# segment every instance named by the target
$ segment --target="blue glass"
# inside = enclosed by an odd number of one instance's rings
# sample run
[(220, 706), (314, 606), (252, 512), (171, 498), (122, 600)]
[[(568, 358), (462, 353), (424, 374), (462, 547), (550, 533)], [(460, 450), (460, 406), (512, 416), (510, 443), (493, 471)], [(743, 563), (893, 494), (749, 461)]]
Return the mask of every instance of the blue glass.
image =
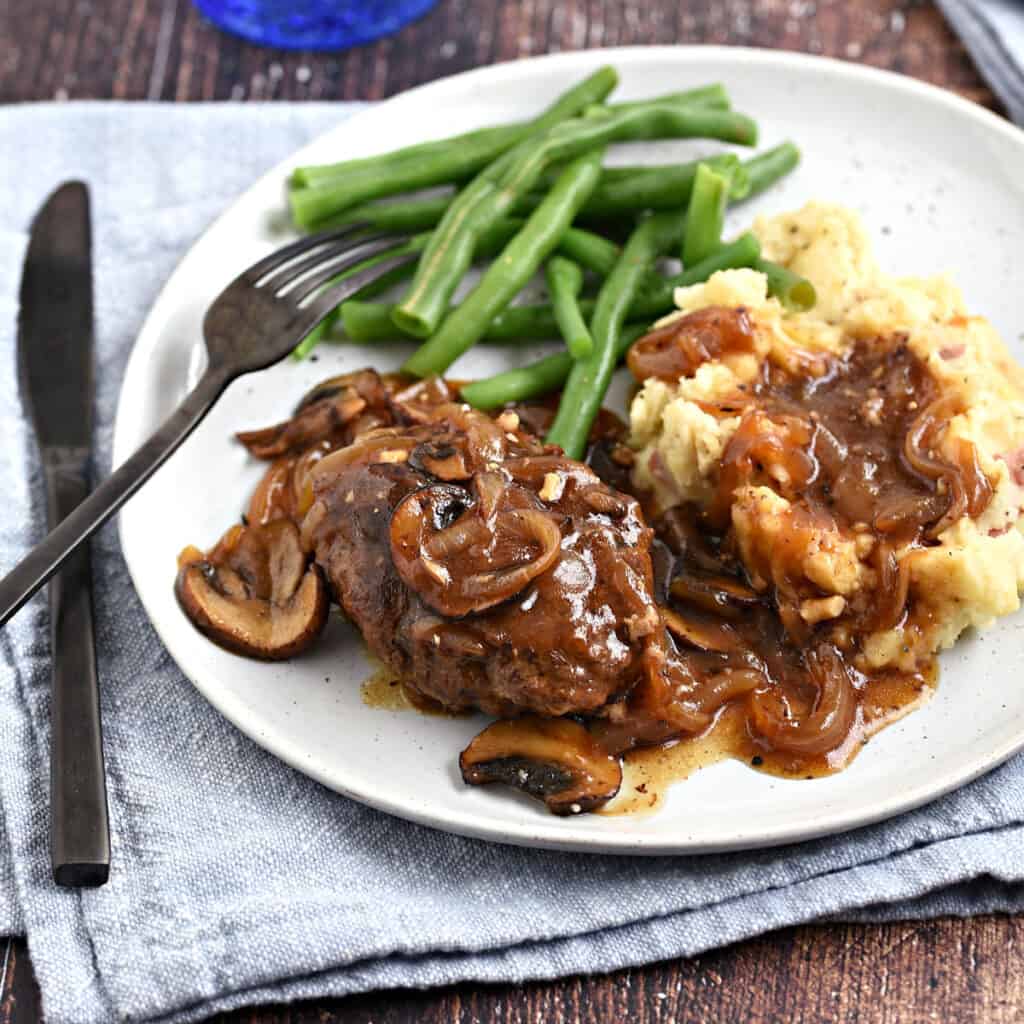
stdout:
[(339, 50), (371, 41), (394, 32), (407, 23), (423, 15), (436, 4), (438, 0), (193, 0), (199, 10), (219, 27), (257, 44), (290, 49)]

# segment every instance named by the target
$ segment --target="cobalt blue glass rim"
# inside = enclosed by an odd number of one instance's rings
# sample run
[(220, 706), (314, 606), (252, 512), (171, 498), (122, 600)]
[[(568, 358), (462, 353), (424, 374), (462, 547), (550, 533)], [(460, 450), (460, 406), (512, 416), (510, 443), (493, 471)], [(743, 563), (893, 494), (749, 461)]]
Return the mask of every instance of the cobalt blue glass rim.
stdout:
[(435, 6), (439, 0), (287, 0), (193, 0), (199, 11), (217, 27), (258, 45), (295, 50), (336, 51), (364, 44), (394, 33), (410, 22), (422, 16)]

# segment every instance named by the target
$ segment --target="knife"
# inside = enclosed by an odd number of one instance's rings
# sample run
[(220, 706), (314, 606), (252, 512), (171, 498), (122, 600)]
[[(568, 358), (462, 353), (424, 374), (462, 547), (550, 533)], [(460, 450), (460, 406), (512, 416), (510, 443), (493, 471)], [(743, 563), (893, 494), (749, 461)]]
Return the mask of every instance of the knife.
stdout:
[[(18, 329), (18, 353), (21, 391), (36, 431), (45, 482), (48, 522), (51, 530), (88, 495), (91, 452), (93, 385), (93, 311), (89, 198), (86, 186), (79, 182), (64, 183), (50, 196), (33, 221), (21, 284)], [(64, 886), (100, 886), (108, 880), (110, 859), (108, 814), (94, 642), (91, 567), (88, 544), (82, 544), (49, 583), (51, 661), (51, 856), (55, 883)]]

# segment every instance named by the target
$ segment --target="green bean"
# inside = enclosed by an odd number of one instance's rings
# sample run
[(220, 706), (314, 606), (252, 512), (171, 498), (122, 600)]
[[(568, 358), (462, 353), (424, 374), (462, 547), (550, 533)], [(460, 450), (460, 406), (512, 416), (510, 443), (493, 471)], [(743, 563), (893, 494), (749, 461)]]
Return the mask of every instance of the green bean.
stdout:
[[(676, 208), (688, 200), (698, 160), (685, 164), (603, 168), (600, 182), (581, 211), (581, 215), (597, 217), (636, 213), (643, 211)], [(400, 233), (422, 231), (436, 226), (453, 200), (453, 194), (390, 201), (367, 202), (347, 209), (316, 225), (320, 231), (357, 223), (365, 223), (378, 230)], [(734, 154), (720, 154), (703, 161), (717, 169), (733, 168), (734, 174), (730, 181), (730, 200), (746, 198), (749, 181), (744, 166)], [(543, 193), (532, 192), (515, 204), (516, 213), (526, 213), (536, 208), (543, 200)], [(539, 184), (546, 187), (553, 183), (560, 169), (553, 169), (541, 176)]]
[[(725, 245), (699, 264), (667, 279), (654, 274), (630, 307), (629, 318), (652, 320), (669, 312), (674, 308), (674, 292), (677, 287), (685, 287), (703, 281), (719, 270), (753, 266), (759, 258), (760, 248), (757, 238), (748, 233)], [(481, 340), (489, 342), (505, 342), (519, 340), (548, 340), (560, 336), (553, 308), (549, 305), (508, 306), (492, 320)], [(349, 300), (340, 306), (341, 320), (345, 333), (351, 341), (365, 343), (394, 341), (403, 338), (391, 319), (392, 306), (382, 303)], [(582, 315), (587, 318), (593, 314), (594, 302), (584, 298), (579, 304)]]
[(786, 309), (796, 312), (806, 312), (816, 304), (816, 292), (812, 283), (807, 279), (776, 263), (759, 259), (753, 267), (766, 275), (769, 294), (778, 298)]
[(719, 247), (729, 195), (729, 181), (726, 175), (714, 170), (706, 164), (700, 164), (697, 169), (689, 202), (686, 230), (681, 244), (681, 257), (685, 267), (698, 263)]
[[(601, 236), (581, 228), (570, 227), (564, 233), (557, 249), (561, 254), (578, 263), (585, 268), (603, 276), (607, 274), (618, 258), (619, 246)], [(519, 218), (503, 218), (496, 222), (488, 231), (502, 233), (507, 231), (510, 239), (515, 230), (525, 222)], [(399, 327), (400, 318), (395, 318), (395, 322), (386, 334), (380, 334), (380, 338), (393, 338), (397, 336), (408, 336), (406, 331)], [(486, 247), (482, 250), (479, 244), (474, 249), (476, 258), (484, 254)], [(389, 307), (389, 316), (394, 317), (396, 307)], [(546, 335), (545, 337), (557, 336), (557, 329), (554, 335)]]
[[(685, 206), (690, 197), (697, 168), (702, 161), (717, 170), (734, 172), (730, 182), (730, 199), (741, 199), (747, 195), (748, 177), (741, 169), (740, 160), (733, 154), (721, 154), (699, 161), (673, 165), (604, 168), (600, 182), (580, 214), (592, 217), (612, 217), (623, 214), (633, 214), (648, 210), (678, 209)], [(536, 198), (532, 195), (516, 206), (520, 209), (536, 202)]]
[(607, 106), (612, 110), (623, 110), (638, 107), (652, 102), (663, 103), (701, 105), (717, 109), (730, 109), (731, 104), (726, 88), (720, 83), (713, 83), (707, 85), (668, 94), (648, 100), (628, 101), (620, 101)]
[[(354, 274), (390, 259), (397, 255), (421, 253), (431, 237), (428, 232), (413, 237), (403, 244), (386, 252), (370, 258), (333, 278), (324, 285), (324, 289), (334, 286)], [(515, 234), (523, 222), (509, 219), (497, 223), (487, 232), (478, 239), (476, 256), (486, 258), (496, 255)], [(375, 280), (363, 286), (353, 297), (352, 301), (369, 299), (380, 294), (398, 282), (412, 276), (416, 264), (409, 262), (393, 268)], [(339, 317), (339, 310), (335, 309), (294, 348), (291, 355), (297, 360), (305, 359), (333, 328)]]
[(628, 175), (609, 169), (583, 212), (590, 216), (610, 216), (647, 210), (669, 210), (685, 207), (693, 190), (697, 168), (702, 164), (729, 176), (729, 199), (743, 199), (748, 191), (748, 178), (735, 154), (723, 154), (699, 161), (676, 165), (631, 169)]
[(530, 217), (462, 303), (447, 316), (436, 333), (415, 352), (402, 368), (406, 372), (420, 377), (443, 373), (456, 359), (479, 339), (494, 316), (510, 302), (555, 248), (599, 179), (604, 147), (587, 151), (569, 163), (545, 200)]
[[(317, 183), (309, 187), (292, 189), (289, 196), (293, 219), (300, 228), (308, 229), (347, 208), (367, 200), (458, 181), (488, 165), (526, 138), (544, 134), (553, 127), (603, 99), (617, 85), (618, 75), (612, 67), (603, 67), (562, 95), (543, 113), (532, 121), (506, 129), (487, 129), (451, 139), (438, 141), (350, 163), (333, 165), (330, 175), (318, 178)], [(300, 180), (309, 181), (311, 169), (304, 169)]]
[(435, 331), (447, 311), (452, 294), (471, 262), (477, 235), (499, 219), (506, 210), (499, 207), (497, 181), (517, 158), (523, 147), (522, 143), (485, 168), (462, 190), (455, 196), (432, 235), (419, 264), (410, 288), (392, 314), (396, 325), (403, 333), (418, 337), (427, 337)]
[(562, 236), (558, 249), (563, 256), (602, 276), (607, 276), (617, 261), (620, 253), (619, 246), (599, 235), (576, 227), (570, 227)]
[(663, 212), (647, 218), (630, 235), (618, 263), (601, 287), (590, 325), (595, 350), (588, 359), (575, 362), (567, 380), (555, 419), (546, 437), (547, 442), (561, 446), (570, 458), (582, 458), (591, 426), (599, 410), (618, 360), (617, 355), (624, 323), (646, 273), (655, 260), (677, 241), (683, 232), (685, 217), (677, 212)]
[(452, 137), (413, 145), (374, 156), (352, 159), (334, 164), (302, 166), (293, 171), (289, 184), (294, 188), (312, 187), (350, 174), (379, 169), (382, 161), (399, 164), (407, 162), (456, 157), (463, 168), (463, 175), (470, 174), (519, 141), (529, 129), (530, 122), (521, 122), (478, 129)]
[(333, 328), (338, 319), (339, 313), (338, 309), (333, 309), (326, 318), (322, 321), (297, 344), (290, 354), (295, 361), (301, 361), (308, 357)]
[(409, 292), (395, 310), (396, 323), (404, 332), (425, 337), (435, 332), (454, 291), (469, 266), (473, 235), (506, 214), (533, 187), (546, 166), (576, 157), (608, 143), (661, 138), (707, 137), (751, 145), (756, 141), (756, 124), (750, 119), (734, 112), (680, 105), (654, 104), (614, 112), (605, 110), (601, 117), (563, 122), (538, 139), (528, 139), (480, 173), (452, 203), (437, 230), (436, 237), (421, 261)]
[(801, 155), (799, 149), (794, 143), (787, 141), (744, 162), (742, 166), (746, 172), (749, 182), (748, 196), (752, 197), (762, 192), (794, 169), (800, 161)]
[[(573, 368), (574, 360), (568, 352), (560, 352), (530, 364), (472, 382), (461, 388), (460, 396), (471, 405), (482, 410), (495, 409), (510, 403), (525, 401), (559, 390)], [(616, 363), (622, 359), (634, 341), (649, 329), (645, 323), (628, 324), (623, 327), (616, 352)]]
[(351, 207), (317, 224), (317, 230), (329, 230), (349, 225), (363, 223), (379, 231), (399, 233), (426, 231), (436, 226), (453, 200), (453, 194), (449, 194), (403, 200), (364, 203)]
[[(483, 339), (490, 342), (507, 342), (515, 340), (553, 340), (559, 337), (559, 329), (554, 310), (550, 304), (538, 305), (510, 306), (497, 315), (491, 322)], [(585, 319), (592, 315), (594, 304), (593, 299), (581, 299), (579, 304), (581, 314)]]
[[(305, 166), (296, 169), (291, 176), (291, 186), (298, 188), (312, 186), (359, 171), (374, 168), (383, 157), (396, 161), (419, 161), (451, 156), (451, 150), (457, 150), (461, 162), (466, 168), (460, 177), (468, 176), (533, 131), (538, 131), (537, 123), (528, 121), (479, 129), (456, 136), (414, 145), (382, 155), (354, 159), (334, 164)], [(730, 100), (724, 87), (719, 82), (660, 97), (661, 102), (686, 103), (720, 109), (730, 109)], [(630, 101), (610, 105), (612, 109), (624, 109), (645, 101)], [(605, 75), (611, 69), (601, 69)]]
[(447, 311), (451, 296), (471, 262), (477, 234), (501, 218), (491, 216), (487, 200), (495, 194), (495, 185), (489, 174), (490, 168), (486, 168), (456, 196), (433, 233), (409, 289), (393, 313), (396, 325), (403, 333), (418, 337), (426, 337), (435, 331)]
[(388, 303), (368, 302), (357, 300), (347, 300), (338, 307), (342, 327), (347, 338), (358, 343), (385, 341), (408, 340), (396, 327), (391, 316), (394, 306)]
[(634, 301), (630, 309), (630, 317), (660, 317), (674, 308), (674, 293), (676, 288), (685, 287), (705, 281), (714, 273), (723, 270), (754, 266), (760, 257), (760, 244), (753, 234), (745, 233), (732, 242), (721, 245), (717, 250), (700, 262), (669, 278), (659, 278), (653, 287), (647, 287)]
[[(521, 340), (552, 340), (560, 335), (551, 305), (530, 305), (526, 306), (509, 306), (494, 317), (480, 341), (500, 343)], [(352, 341), (360, 343), (390, 342), (409, 339), (398, 331), (391, 318), (392, 306), (385, 303), (349, 300), (339, 306), (340, 319), (345, 335)], [(593, 301), (584, 299), (579, 303), (583, 315), (588, 316), (593, 310)]]
[(554, 312), (562, 337), (571, 356), (575, 359), (586, 359), (593, 352), (593, 342), (580, 310), (578, 300), (583, 283), (583, 272), (577, 263), (556, 255), (548, 261), (545, 270), (546, 281)]
[[(461, 389), (461, 397), (476, 408), (487, 410), (500, 407), (511, 402), (524, 401), (557, 390), (573, 370), (575, 362), (569, 353), (562, 352), (526, 366), (516, 368), (469, 384)], [(753, 235), (748, 234), (727, 245), (701, 263), (666, 281), (669, 291), (706, 280), (714, 272), (736, 266), (750, 266), (758, 260), (759, 244)], [(546, 307), (510, 307), (503, 315), (518, 314), (520, 336), (526, 337), (525, 330), (550, 327), (549, 312)], [(622, 329), (616, 349), (616, 364), (621, 361), (634, 341), (649, 330), (649, 321), (645, 319), (638, 323), (626, 324)], [(641, 295), (630, 308), (629, 317), (642, 314), (645, 300)], [(671, 310), (672, 303), (670, 298), (667, 304), (658, 307), (649, 315), (658, 316)]]

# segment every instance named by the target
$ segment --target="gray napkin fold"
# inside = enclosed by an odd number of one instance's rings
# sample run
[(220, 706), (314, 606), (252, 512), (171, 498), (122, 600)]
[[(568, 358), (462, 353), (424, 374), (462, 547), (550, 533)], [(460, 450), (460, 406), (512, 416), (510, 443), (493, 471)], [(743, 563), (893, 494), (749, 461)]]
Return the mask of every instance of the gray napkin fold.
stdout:
[[(6, 838), (0, 848), (0, 930), (26, 932), (50, 1024), (116, 1020), (189, 1021), (244, 1004), (467, 980), (508, 981), (610, 969), (693, 953), (785, 925), (838, 916), (868, 920), (1024, 909), (1024, 759), (1019, 758), (953, 795), (890, 823), (790, 848), (692, 859), (583, 856), (524, 850), (454, 837), (399, 821), (330, 793), (257, 748), (208, 706), (177, 669), (155, 636), (135, 596), (111, 528), (95, 544), (98, 640), (112, 820), (113, 873), (107, 888), (85, 892), (58, 891), (50, 882), (47, 849), (48, 660), (45, 603), (38, 598), (0, 637), (0, 796)], [(125, 361), (146, 312), (180, 256), (227, 202), (273, 163), (350, 113), (344, 105), (178, 106), (80, 104), (27, 106), (0, 111), (0, 261), (9, 270), (0, 281), (0, 485), (8, 511), (0, 519), (0, 571), (10, 566), (42, 528), (38, 482), (15, 382), (14, 326), (17, 280), (27, 224), (42, 199), (61, 179), (83, 177), (93, 192), (96, 265), (99, 463), (107, 468), (115, 401)]]
[(1018, 0), (936, 0), (939, 6), (971, 55), (980, 73), (1003, 104), (1012, 120), (1019, 124), (1024, 124), (1024, 5)]

